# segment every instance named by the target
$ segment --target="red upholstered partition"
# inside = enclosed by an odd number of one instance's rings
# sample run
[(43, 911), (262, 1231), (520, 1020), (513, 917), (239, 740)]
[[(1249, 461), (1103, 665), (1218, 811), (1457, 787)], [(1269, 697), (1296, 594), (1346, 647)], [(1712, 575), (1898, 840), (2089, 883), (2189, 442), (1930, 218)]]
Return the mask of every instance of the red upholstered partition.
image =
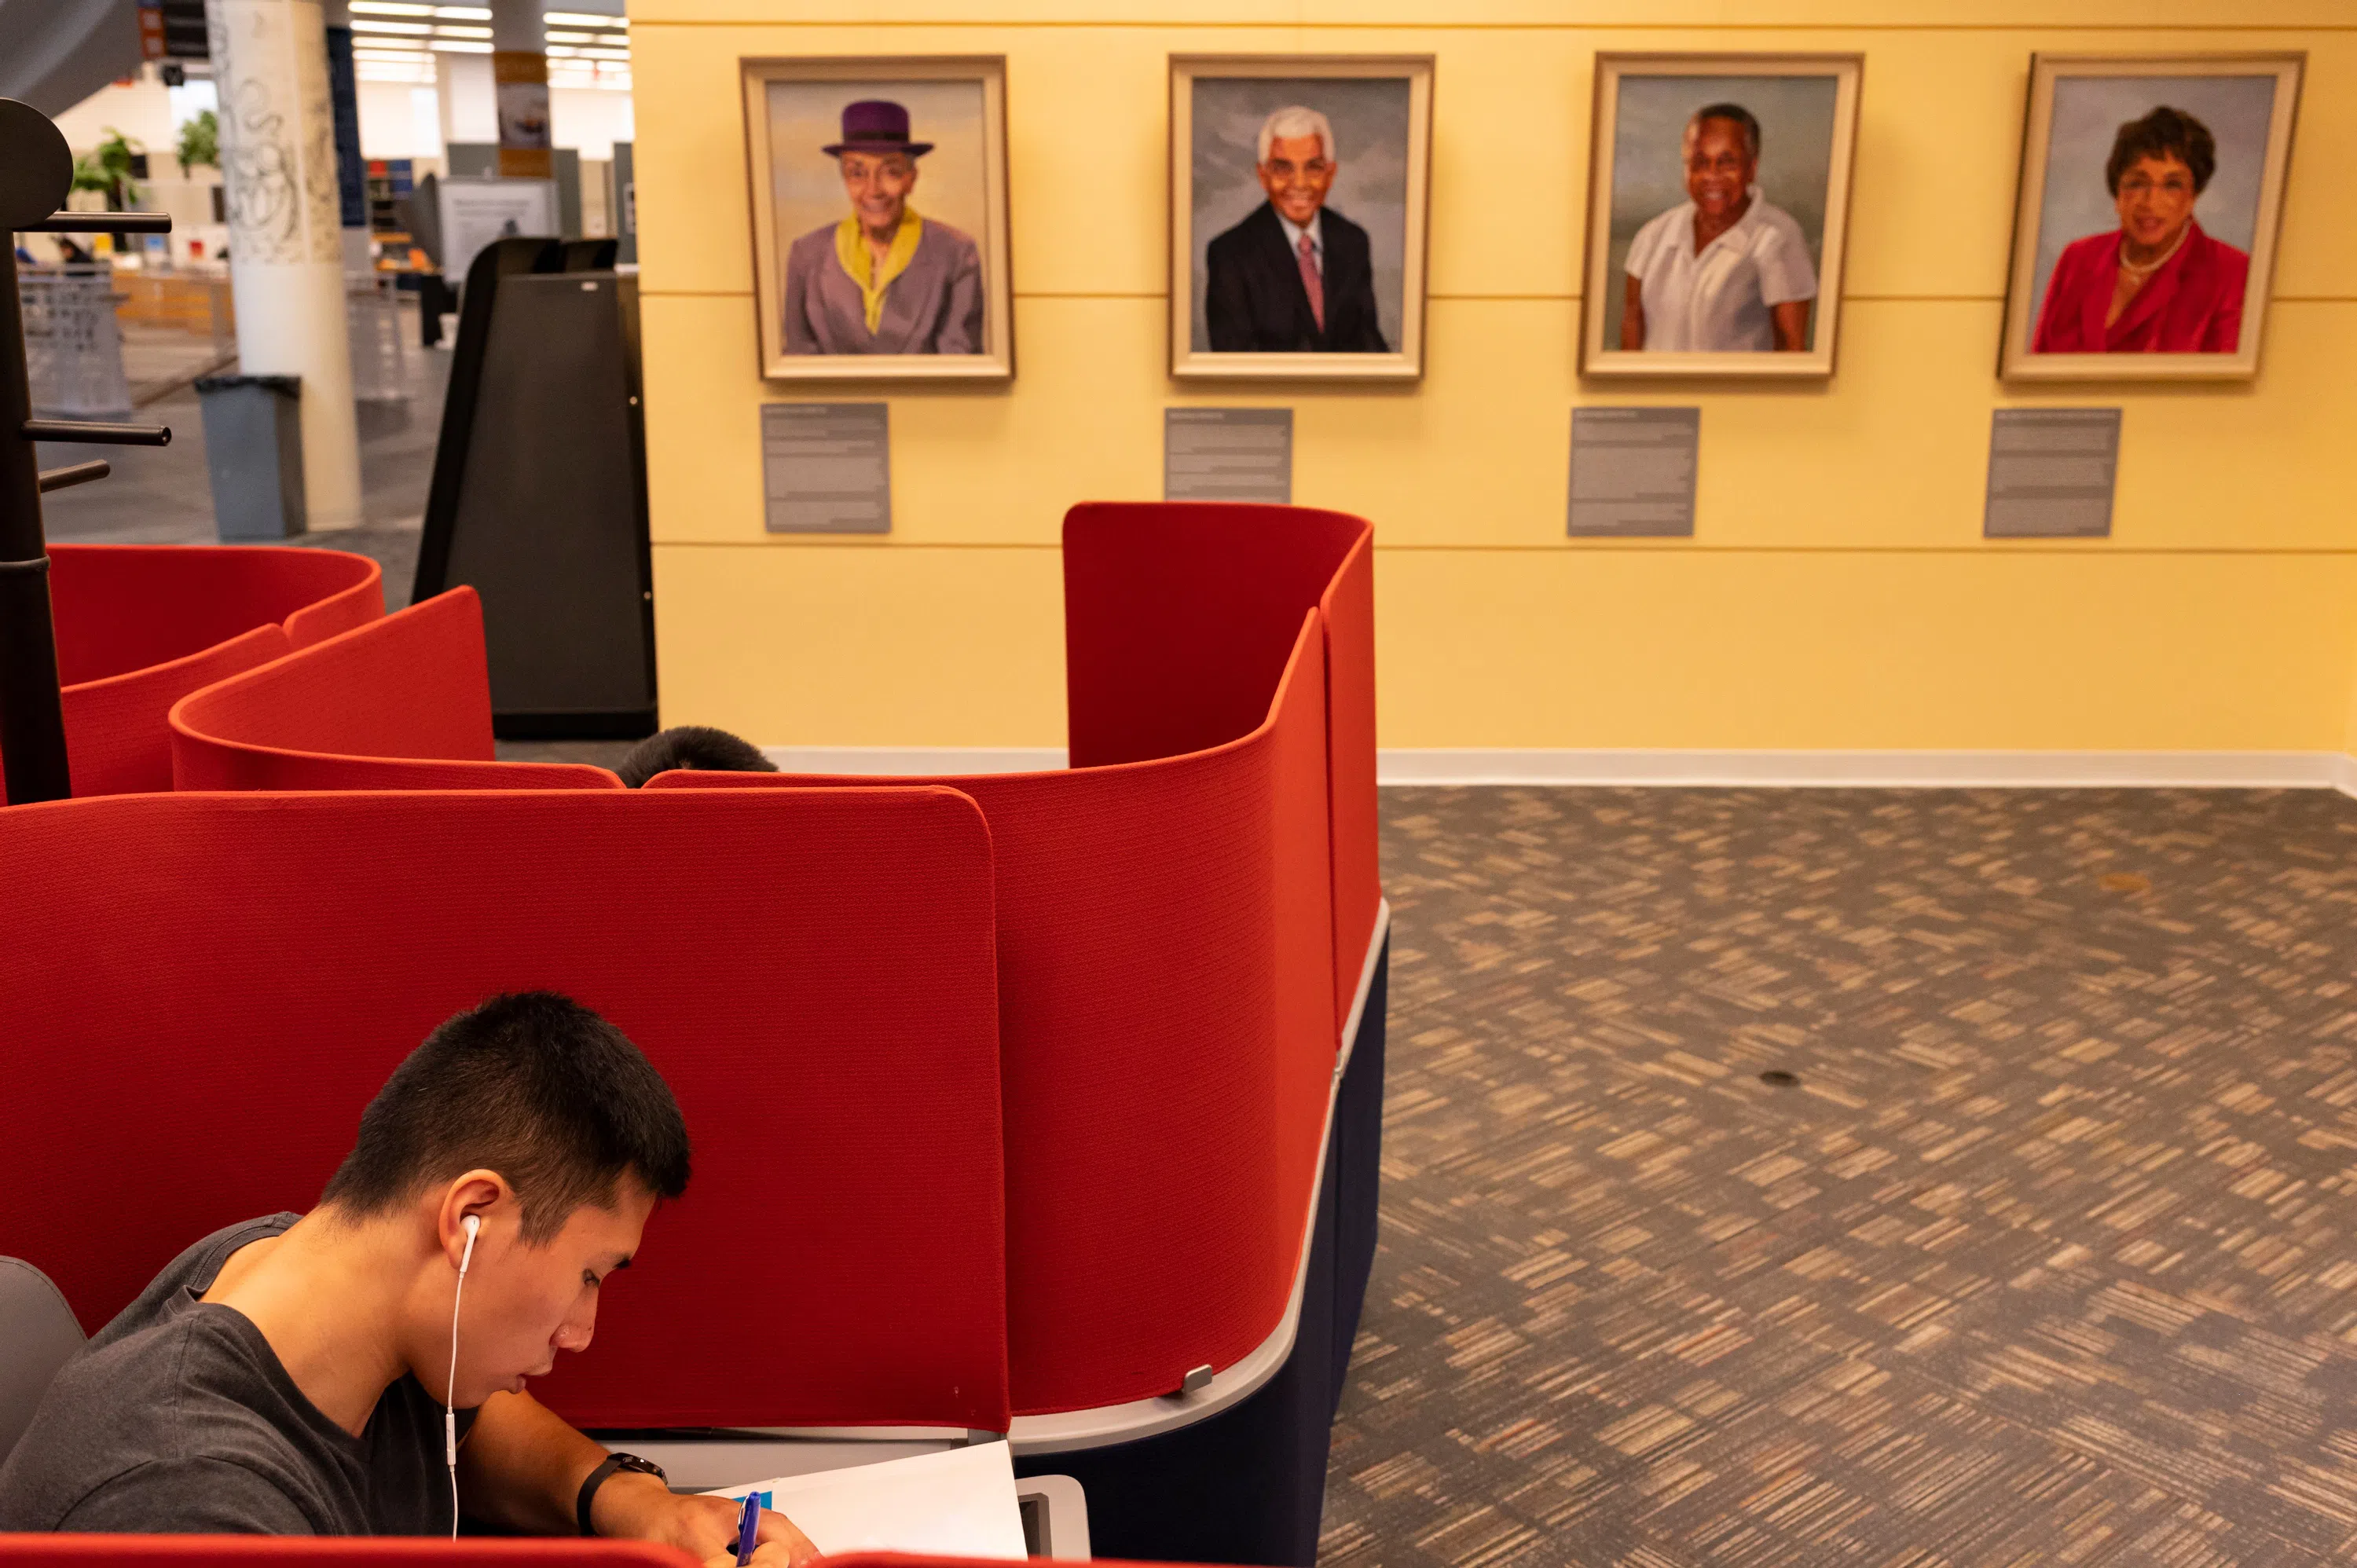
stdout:
[(0, 1240), (56, 1279), (87, 1329), (104, 1323), (181, 1247), (221, 1224), (313, 1202), (382, 1078), (439, 1020), (499, 991), (553, 986), (600, 1009), (638, 1042), (674, 1088), (697, 1147), (687, 1197), (658, 1212), (630, 1276), (604, 1294), (596, 1345), (540, 1384), (544, 1399), (585, 1425), (920, 1423), (1006, 1428), (999, 1048), (989, 834), (973, 800), (943, 788), (763, 792), (498, 791), (128, 796), (0, 811), (0, 951), (7, 955), (5, 1064), (0, 1080)]
[(296, 647), (383, 615), (381, 568), (371, 558), (352, 553), (304, 547), (57, 544), (50, 547), (52, 592), (62, 679), (68, 686), (177, 660), (266, 624), (280, 625)]
[[(1004, 1568), (1006, 1559), (984, 1559), (870, 1552), (827, 1556), (820, 1560), (827, 1568)], [(1122, 1560), (1094, 1558), (1104, 1568), (1146, 1568), (1143, 1565)], [(1190, 1565), (1166, 1562), (1154, 1564), (1152, 1568), (1203, 1568), (1203, 1564)]]
[[(11, 1568), (689, 1568), (694, 1560), (674, 1548), (641, 1542), (564, 1538), (504, 1540), (468, 1537), (455, 1542), (428, 1538), (383, 1538), (0, 1534), (0, 1562)], [(865, 1552), (823, 1558), (825, 1568), (1005, 1568), (1005, 1561)], [(1142, 1568), (1098, 1558), (1108, 1568)], [(1182, 1564), (1157, 1564), (1154, 1568), (1189, 1568)]]
[(180, 697), (322, 636), (382, 615), (380, 568), (367, 556), (306, 548), (52, 545), (51, 585), (72, 789), (77, 796), (170, 789), (172, 768), (167, 714)]
[(171, 710), (173, 779), (179, 789), (620, 789), (620, 779), (607, 768), (574, 764), (496, 762), (480, 603), (474, 588), (460, 586), (188, 695)]
[(264, 624), (178, 659), (65, 687), (61, 693), (72, 790), (77, 797), (169, 790), (173, 782), (168, 713), (182, 695), (280, 657), (289, 650), (289, 641), (280, 625)]
[(0, 1562), (11, 1568), (692, 1568), (694, 1560), (675, 1548), (640, 1542), (565, 1538), (530, 1540), (399, 1538), (286, 1537), (89, 1534), (0, 1534)]
[(1338, 1026), (1348, 1015), (1379, 912), (1373, 657), (1372, 528), (1361, 518), (1314, 509), (1243, 503), (1085, 503), (1069, 511), (1064, 527), (1069, 735), (1072, 767), (1177, 755), (1234, 737), (1255, 725), (1304, 608), (1316, 605), (1323, 614), (1334, 897), (1334, 994)]
[[(1174, 1391), (1190, 1367), (1236, 1362), (1280, 1324), (1299, 1259), (1335, 1051), (1320, 616), (1310, 607), (1297, 611), (1288, 657), (1265, 671), (1258, 720), (1200, 751), (1067, 771), (942, 779), (977, 800), (990, 824), (996, 870), (1006, 1145), (1010, 1376), (1019, 1414), (1087, 1408)], [(893, 780), (687, 772), (659, 775), (647, 789), (766, 791), (816, 783), (891, 785)]]

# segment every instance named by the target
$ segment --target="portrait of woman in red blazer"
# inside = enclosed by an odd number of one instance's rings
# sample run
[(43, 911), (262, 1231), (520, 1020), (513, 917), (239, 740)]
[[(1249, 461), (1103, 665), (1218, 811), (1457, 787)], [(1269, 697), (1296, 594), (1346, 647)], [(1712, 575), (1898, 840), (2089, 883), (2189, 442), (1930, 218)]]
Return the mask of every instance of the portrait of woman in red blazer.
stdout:
[(2076, 239), (2062, 250), (2052, 271), (2031, 346), (2032, 353), (2235, 353), (2240, 344), (2243, 307), (2250, 264), (2249, 254), (2204, 232), (2195, 215), (2195, 204), (2217, 168), (2216, 145), (2210, 128), (2191, 114), (2163, 105), (2120, 127), (2104, 173), (2120, 220), (2117, 229)]

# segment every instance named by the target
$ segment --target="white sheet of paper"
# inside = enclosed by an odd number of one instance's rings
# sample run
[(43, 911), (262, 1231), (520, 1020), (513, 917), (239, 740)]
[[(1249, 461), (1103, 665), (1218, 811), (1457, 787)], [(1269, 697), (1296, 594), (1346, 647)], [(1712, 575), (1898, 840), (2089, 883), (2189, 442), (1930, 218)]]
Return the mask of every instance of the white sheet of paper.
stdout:
[(828, 1556), (857, 1551), (883, 1551), (1021, 1559), (1027, 1556), (1009, 1445), (1002, 1440), (868, 1465), (785, 1477), (721, 1489), (715, 1494), (740, 1499), (749, 1492), (770, 1492), (771, 1509), (784, 1514)]

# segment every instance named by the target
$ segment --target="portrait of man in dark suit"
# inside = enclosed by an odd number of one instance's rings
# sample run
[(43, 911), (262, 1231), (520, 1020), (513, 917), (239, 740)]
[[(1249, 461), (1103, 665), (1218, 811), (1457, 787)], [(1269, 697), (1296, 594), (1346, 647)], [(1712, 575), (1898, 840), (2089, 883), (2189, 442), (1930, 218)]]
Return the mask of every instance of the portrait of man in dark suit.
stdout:
[(1296, 104), (1268, 114), (1258, 132), (1256, 174), (1267, 199), (1242, 220), (1210, 242), (1206, 255), (1205, 326), (1213, 352), (1390, 353), (1379, 324), (1368, 231), (1326, 204), (1340, 164), (1333, 132), (1325, 113)]

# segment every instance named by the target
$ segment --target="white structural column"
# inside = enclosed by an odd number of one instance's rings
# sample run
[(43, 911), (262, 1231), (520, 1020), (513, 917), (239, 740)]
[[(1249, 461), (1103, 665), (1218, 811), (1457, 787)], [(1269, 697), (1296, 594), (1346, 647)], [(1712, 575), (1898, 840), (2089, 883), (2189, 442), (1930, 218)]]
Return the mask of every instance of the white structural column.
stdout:
[(322, 11), (318, 0), (207, 0), (211, 61), (219, 93), (220, 145), (229, 213), (231, 282), (242, 371), (300, 377), (306, 514), (311, 529), (351, 527), (362, 520), (359, 447), (346, 315), (334, 127)]

